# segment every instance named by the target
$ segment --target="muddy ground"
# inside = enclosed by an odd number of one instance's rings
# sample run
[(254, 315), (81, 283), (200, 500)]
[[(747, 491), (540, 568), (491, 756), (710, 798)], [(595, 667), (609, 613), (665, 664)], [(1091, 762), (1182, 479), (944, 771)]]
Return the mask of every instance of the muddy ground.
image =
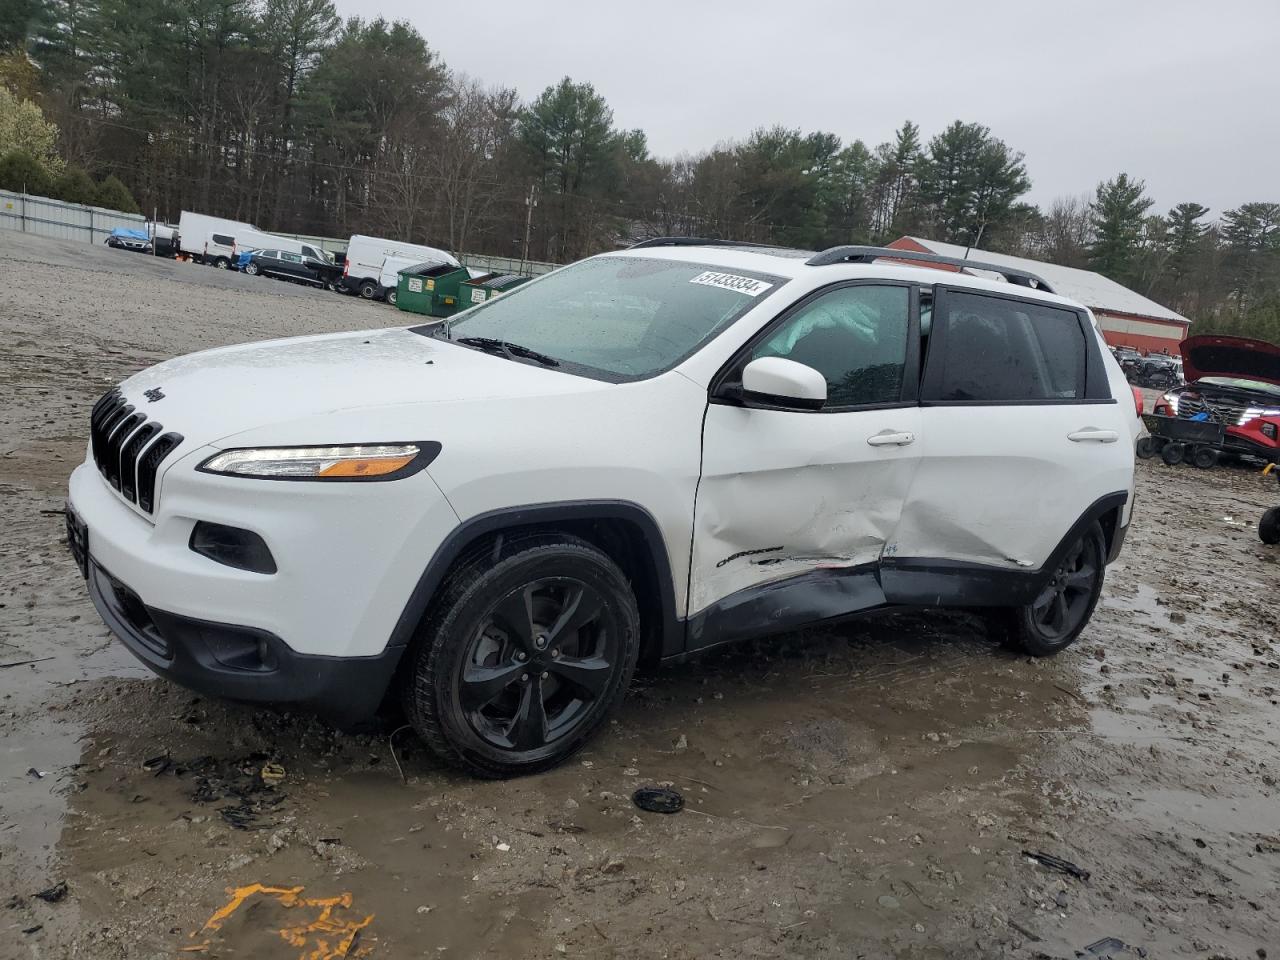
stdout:
[[(1111, 936), (1087, 956), (1280, 958), (1279, 552), (1256, 539), (1255, 523), (1280, 490), (1252, 469), (1140, 466), (1137, 519), (1093, 623), (1077, 646), (1049, 662), (1002, 650), (973, 616), (942, 612), (890, 616), (768, 640), (640, 677), (610, 729), (565, 768), (510, 783), (475, 783), (437, 767), (408, 730), (341, 736), (312, 718), (210, 701), (150, 676), (106, 633), (61, 542), (65, 477), (84, 453), (89, 405), (113, 382), (168, 355), (240, 340), (397, 323), (398, 314), (382, 305), (130, 254), (0, 233), (0, 343), (0, 709), (0, 958), (564, 957), (1068, 957)], [(670, 817), (639, 812), (628, 799), (638, 785), (670, 782), (687, 797), (686, 810)], [(1089, 871), (1087, 880), (1032, 862), (1022, 851), (1049, 853)]]

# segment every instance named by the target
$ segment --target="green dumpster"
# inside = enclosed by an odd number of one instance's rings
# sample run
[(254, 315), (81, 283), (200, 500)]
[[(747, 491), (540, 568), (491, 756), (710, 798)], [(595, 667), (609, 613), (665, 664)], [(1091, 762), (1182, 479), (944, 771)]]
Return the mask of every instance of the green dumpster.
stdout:
[(462, 284), (461, 291), (462, 308), (466, 308), (476, 304), (483, 303), (532, 279), (531, 277), (507, 274), (490, 274), (472, 279)]
[(437, 317), (447, 317), (460, 310), (459, 293), (460, 285), (471, 277), (467, 268), (457, 267), (435, 261), (430, 261), (399, 270), (397, 289), (397, 307), (402, 310)]

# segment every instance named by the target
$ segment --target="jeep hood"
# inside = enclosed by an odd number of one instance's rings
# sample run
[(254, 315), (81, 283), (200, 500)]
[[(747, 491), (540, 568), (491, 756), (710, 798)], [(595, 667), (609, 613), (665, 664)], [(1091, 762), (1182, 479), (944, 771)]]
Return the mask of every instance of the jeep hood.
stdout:
[[(127, 400), (150, 419), (198, 444), (210, 444), (254, 428), (342, 411), (423, 403), (529, 397), (591, 391), (607, 384), (484, 353), (400, 328), (260, 342), (215, 349), (175, 358), (140, 372), (120, 385)], [(380, 439), (373, 428), (368, 436), (353, 439), (374, 441)]]
[(1184, 379), (1189, 383), (1208, 377), (1239, 378), (1280, 385), (1280, 346), (1256, 339), (1214, 335), (1202, 335), (1188, 338), (1182, 342), (1180, 348), (1184, 365)]

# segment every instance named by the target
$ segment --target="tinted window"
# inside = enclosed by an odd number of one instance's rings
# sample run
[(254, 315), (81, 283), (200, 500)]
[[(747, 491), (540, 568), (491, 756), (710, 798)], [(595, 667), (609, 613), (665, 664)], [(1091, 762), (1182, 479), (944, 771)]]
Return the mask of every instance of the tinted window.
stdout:
[(230, 246), (234, 245), (234, 238), (226, 235), (216, 234), (212, 234), (211, 238), (214, 243), (225, 246)]
[(284, 261), (290, 263), (301, 263), (303, 258), (298, 254), (287, 252), (281, 252), (278, 257)]
[(774, 331), (753, 351), (752, 358), (781, 357), (805, 364), (822, 373), (828, 384), (828, 408), (890, 402), (900, 400), (907, 345), (909, 297), (907, 287), (861, 285), (834, 290), (807, 304)]
[(1085, 396), (1086, 340), (1076, 312), (987, 296), (949, 291), (935, 307), (934, 328), (926, 377), (926, 400), (1002, 402), (1081, 399)]

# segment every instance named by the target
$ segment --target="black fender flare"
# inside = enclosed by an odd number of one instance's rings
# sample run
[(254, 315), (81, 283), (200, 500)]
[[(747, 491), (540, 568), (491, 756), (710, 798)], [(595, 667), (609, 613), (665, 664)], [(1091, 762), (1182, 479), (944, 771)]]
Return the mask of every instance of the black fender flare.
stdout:
[(665, 657), (682, 652), (685, 644), (684, 622), (676, 612), (674, 580), (668, 551), (658, 523), (646, 509), (630, 501), (610, 500), (584, 500), (535, 504), (502, 508), (479, 514), (459, 524), (440, 544), (420, 576), (399, 617), (388, 642), (388, 647), (404, 647), (408, 645), (449, 569), (467, 547), (481, 537), (524, 527), (611, 520), (627, 521), (638, 530), (652, 569), (659, 602), (660, 654)]

